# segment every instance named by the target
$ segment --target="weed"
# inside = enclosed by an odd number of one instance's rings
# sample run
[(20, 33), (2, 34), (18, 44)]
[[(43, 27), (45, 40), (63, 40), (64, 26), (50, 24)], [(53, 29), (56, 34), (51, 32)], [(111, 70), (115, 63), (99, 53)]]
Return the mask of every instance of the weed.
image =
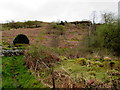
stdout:
[(42, 88), (44, 87), (31, 73), (27, 70), (26, 66), (24, 66), (25, 64), (23, 56), (13, 56), (11, 57), (5, 57), (1, 58), (3, 59), (2, 76), (2, 82), (3, 80), (2, 84), (2, 88)]

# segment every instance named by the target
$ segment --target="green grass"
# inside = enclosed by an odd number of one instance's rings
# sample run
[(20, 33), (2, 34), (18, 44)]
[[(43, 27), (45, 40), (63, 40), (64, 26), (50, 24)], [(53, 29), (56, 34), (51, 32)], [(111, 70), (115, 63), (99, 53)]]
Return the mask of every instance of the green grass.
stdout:
[(14, 49), (24, 50), (27, 46), (28, 45), (20, 44), (15, 45), (17, 46), (11, 45), (6, 45), (2, 44), (2, 49), (7, 50), (16, 50)]
[(29, 70), (28, 71), (25, 65), (24, 58), (23, 56), (13, 56), (11, 57), (2, 57), (2, 88), (44, 88), (44, 87), (41, 83), (41, 82), (36, 79), (31, 73)]
[[(14, 56), (10, 57), (2, 57), (2, 76), (3, 74), (2, 80), (3, 80), (2, 84), (2, 88), (45, 88), (45, 86), (41, 84), (41, 82), (36, 79), (34, 75), (32, 75), (30, 71), (29, 71), (25, 65), (24, 58), (24, 56)], [(109, 73), (114, 72), (118, 72), (118, 73), (120, 72), (118, 69), (117, 71), (113, 69), (114, 70), (108, 69), (107, 69), (103, 66), (104, 67), (99, 66), (99, 63), (97, 67), (94, 63), (100, 61), (98, 60), (96, 61), (91, 59), (89, 62), (91, 61), (94, 64), (91, 66), (87, 66), (86, 64), (84, 65), (80, 65), (82, 64), (78, 62), (83, 60), (84, 59), (85, 63), (86, 61), (87, 63), (88, 59), (83, 58), (71, 59), (69, 59), (65, 57), (61, 57), (62, 59), (62, 61), (57, 64), (54, 68), (55, 71), (61, 71), (65, 70), (65, 72), (68, 72), (71, 78), (75, 80), (75, 82), (79, 82), (79, 78), (80, 80), (85, 79), (86, 81), (88, 80), (95, 79), (99, 82), (102, 82), (109, 83), (110, 81), (109, 75), (110, 76), (107, 72), (108, 71)], [(49, 79), (51, 76), (51, 75), (50, 71), (44, 68), (43, 67), (43, 71), (39, 72), (40, 74), (40, 75), (39, 79), (43, 79), (45, 81), (49, 80), (49, 84), (51, 83)], [(119, 76), (112, 76), (113, 79), (117, 79), (120, 78)], [(101, 61), (99, 62), (103, 62), (105, 61)], [(56, 82), (57, 84), (57, 79)]]
[[(107, 70), (110, 71), (110, 69), (107, 69), (104, 67), (97, 66), (93, 64), (93, 65), (87, 67), (87, 65), (80, 65), (77, 61), (77, 59), (64, 59), (66, 60), (63, 60), (59, 63), (60, 64), (55, 67), (56, 72), (58, 70), (63, 70), (63, 68), (69, 73), (72, 78), (74, 78), (76, 75), (81, 77), (82, 76), (88, 80), (90, 80), (92, 76), (92, 78), (95, 78), (99, 81), (104, 81), (102, 82), (110, 81), (109, 75), (107, 74)], [(89, 60), (94, 63), (99, 61)], [(111, 76), (114, 78), (120, 78), (117, 76)], [(87, 63), (87, 58), (86, 61)], [(120, 72), (119, 70), (118, 72)]]

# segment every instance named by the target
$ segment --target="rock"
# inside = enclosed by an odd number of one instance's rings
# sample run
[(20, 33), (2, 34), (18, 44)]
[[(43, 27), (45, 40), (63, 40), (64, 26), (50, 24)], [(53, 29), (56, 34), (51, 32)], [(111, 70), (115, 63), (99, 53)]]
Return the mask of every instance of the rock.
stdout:
[(25, 54), (24, 53), (24, 51), (22, 50), (2, 50), (2, 56), (17, 56)]

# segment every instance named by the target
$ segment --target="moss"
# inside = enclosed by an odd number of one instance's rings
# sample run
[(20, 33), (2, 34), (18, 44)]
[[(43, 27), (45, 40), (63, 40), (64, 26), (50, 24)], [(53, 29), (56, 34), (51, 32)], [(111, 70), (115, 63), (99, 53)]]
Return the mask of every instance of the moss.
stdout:
[(2, 46), (6, 45), (5, 46), (7, 45), (11, 45), (7, 42), (2, 40)]
[(101, 61), (101, 59), (96, 58), (94, 58), (90, 60), (94, 61)]
[(119, 61), (113, 61), (109, 62), (109, 64), (110, 68), (111, 66), (111, 69), (118, 69), (120, 64)]
[(109, 64), (111, 68), (114, 67), (115, 63), (114, 61), (111, 61)]
[(78, 58), (76, 61), (77, 63), (83, 66), (84, 65), (86, 65), (86, 59), (84, 58)]
[(100, 67), (103, 67), (103, 63), (99, 62), (101, 61), (97, 61), (93, 63), (95, 64), (93, 65), (96, 65)]
[(68, 58), (64, 56), (59, 57), (62, 59), (60, 60), (68, 60)]
[(117, 74), (120, 75), (120, 72), (116, 70), (110, 70), (106, 73), (109, 75), (116, 76)]

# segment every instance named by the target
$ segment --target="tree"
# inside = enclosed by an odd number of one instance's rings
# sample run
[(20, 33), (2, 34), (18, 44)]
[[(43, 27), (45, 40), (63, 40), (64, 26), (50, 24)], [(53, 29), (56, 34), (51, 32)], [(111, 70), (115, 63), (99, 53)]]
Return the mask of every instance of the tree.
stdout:
[(110, 12), (106, 13), (108, 12), (103, 13), (101, 14), (103, 23), (108, 24), (116, 22), (115, 21), (114, 13)]
[(96, 11), (93, 11), (92, 14), (92, 21), (94, 25), (96, 23), (97, 15)]
[(101, 48), (105, 48), (113, 52), (118, 56), (120, 56), (119, 54), (120, 52), (120, 27), (113, 14), (111, 13), (106, 13), (102, 14), (103, 19), (102, 19), (104, 22), (105, 23), (97, 27), (95, 34), (95, 36), (91, 37), (95, 39), (92, 45), (92, 46)]
[(106, 33), (105, 31), (104, 38), (104, 46), (109, 49), (115, 52), (117, 56), (120, 56), (120, 25), (119, 27), (116, 23), (116, 25), (109, 25), (108, 28), (109, 29)]
[(92, 23), (90, 25), (89, 23), (88, 30), (88, 34), (87, 38), (88, 46), (87, 44), (88, 47), (92, 45), (90, 45), (91, 41), (91, 36), (94, 36), (96, 29), (96, 20), (97, 18), (96, 11), (93, 11), (90, 18), (92, 19)]

